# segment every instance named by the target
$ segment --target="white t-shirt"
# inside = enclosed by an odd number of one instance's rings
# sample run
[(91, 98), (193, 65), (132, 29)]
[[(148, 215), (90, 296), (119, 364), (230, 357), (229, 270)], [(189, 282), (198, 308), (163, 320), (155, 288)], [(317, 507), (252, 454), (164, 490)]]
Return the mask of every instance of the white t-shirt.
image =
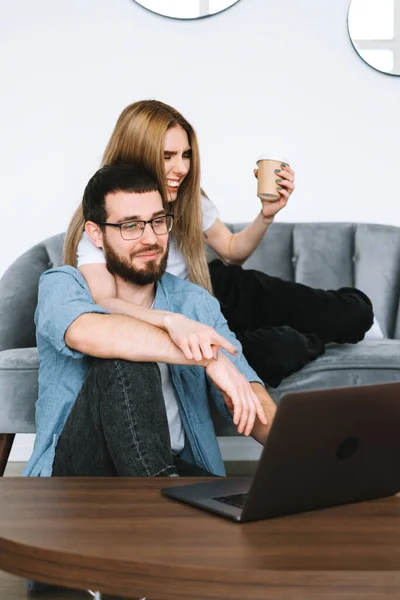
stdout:
[(169, 372), (168, 365), (164, 363), (157, 363), (160, 369), (162, 385), (162, 389), (166, 410), (170, 436), (172, 453), (174, 454), (178, 454), (183, 450), (185, 441), (183, 425), (180, 415), (175, 389), (172, 384)]
[[(90, 239), (88, 235), (84, 232), (78, 246), (77, 255), (77, 265), (79, 269), (82, 265), (93, 264), (102, 264), (106, 263), (103, 251), (95, 246)], [(173, 237), (170, 237), (169, 246), (169, 256), (166, 271), (174, 275), (183, 279), (188, 279), (188, 272), (186, 262), (182, 252), (176, 246)], [(219, 216), (218, 210), (214, 203), (203, 195), (202, 197), (203, 231), (207, 231), (214, 223)]]

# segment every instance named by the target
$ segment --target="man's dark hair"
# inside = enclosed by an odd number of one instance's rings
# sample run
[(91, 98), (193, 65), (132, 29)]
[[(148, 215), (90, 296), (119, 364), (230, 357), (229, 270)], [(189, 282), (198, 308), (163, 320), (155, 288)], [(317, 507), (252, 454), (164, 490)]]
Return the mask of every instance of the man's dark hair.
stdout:
[(105, 198), (107, 194), (119, 192), (146, 193), (146, 192), (159, 191), (159, 186), (154, 176), (147, 170), (140, 166), (132, 164), (118, 164), (116, 165), (105, 165), (95, 173), (89, 181), (85, 189), (82, 202), (83, 212), (85, 221), (92, 221), (95, 223), (105, 222), (107, 218), (107, 214), (105, 204)]

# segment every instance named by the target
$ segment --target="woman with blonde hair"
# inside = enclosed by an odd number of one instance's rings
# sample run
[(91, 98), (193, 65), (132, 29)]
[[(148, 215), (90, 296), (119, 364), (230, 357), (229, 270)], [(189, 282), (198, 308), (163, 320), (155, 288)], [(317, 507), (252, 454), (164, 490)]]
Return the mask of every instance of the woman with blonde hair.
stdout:
[[(140, 163), (157, 177), (166, 210), (174, 215), (174, 225), (171, 233), (167, 271), (179, 277), (186, 278), (215, 293), (230, 327), (241, 342), (247, 360), (268, 384), (275, 386), (285, 377), (324, 352), (325, 343), (333, 341), (358, 342), (371, 325), (373, 317), (370, 300), (361, 292), (351, 287), (329, 292), (272, 277), (257, 271), (245, 270), (240, 267), (259, 245), (275, 216), (286, 204), (294, 188), (294, 171), (284, 162), (277, 174), (281, 198), (275, 202), (266, 202), (253, 222), (235, 235), (219, 220), (217, 208), (201, 189), (199, 147), (194, 129), (175, 108), (155, 100), (145, 100), (131, 104), (121, 113), (104, 153), (102, 164)], [(64, 251), (64, 263), (79, 267), (85, 277), (95, 301), (112, 312), (126, 313), (167, 330), (173, 340), (189, 358), (211, 357), (219, 346), (234, 354), (235, 349), (211, 329), (180, 316), (133, 305), (117, 298), (114, 278), (107, 270), (102, 250), (95, 247), (85, 231), (82, 209), (79, 205), (68, 229)], [(204, 242), (222, 258), (207, 265)]]

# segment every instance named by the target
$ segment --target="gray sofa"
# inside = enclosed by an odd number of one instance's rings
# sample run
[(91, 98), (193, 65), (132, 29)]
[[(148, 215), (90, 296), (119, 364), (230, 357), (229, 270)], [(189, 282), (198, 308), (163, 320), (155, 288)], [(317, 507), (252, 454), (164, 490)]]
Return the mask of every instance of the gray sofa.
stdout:
[[(381, 340), (364, 341), (356, 345), (329, 346), (325, 355), (283, 381), (279, 387), (270, 391), (276, 402), (289, 391), (400, 381), (400, 228), (380, 225), (328, 223), (296, 224), (276, 223), (271, 226), (267, 236), (244, 267), (258, 269), (279, 277), (326, 289), (353, 285), (367, 293), (373, 301), (375, 314), (385, 337)], [(35, 431), (34, 406), (37, 395), (37, 381), (38, 365), (33, 318), (37, 300), (37, 288), (40, 275), (47, 269), (61, 264), (63, 234), (59, 234), (33, 247), (14, 262), (0, 280), (0, 473), (2, 475), (15, 433), (31, 433)], [(217, 435), (235, 435), (233, 428), (215, 416)], [(234, 232), (242, 229), (244, 225), (228, 225)]]

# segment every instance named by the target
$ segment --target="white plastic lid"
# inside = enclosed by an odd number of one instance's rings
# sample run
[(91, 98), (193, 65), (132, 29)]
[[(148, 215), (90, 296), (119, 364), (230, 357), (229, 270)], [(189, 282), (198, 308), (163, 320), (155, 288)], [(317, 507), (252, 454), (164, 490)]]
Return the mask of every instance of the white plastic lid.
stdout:
[(274, 152), (270, 153), (264, 153), (257, 159), (257, 163), (262, 160), (275, 160), (279, 162), (283, 162), (287, 164), (289, 164), (289, 160), (285, 154), (281, 154), (278, 152)]

